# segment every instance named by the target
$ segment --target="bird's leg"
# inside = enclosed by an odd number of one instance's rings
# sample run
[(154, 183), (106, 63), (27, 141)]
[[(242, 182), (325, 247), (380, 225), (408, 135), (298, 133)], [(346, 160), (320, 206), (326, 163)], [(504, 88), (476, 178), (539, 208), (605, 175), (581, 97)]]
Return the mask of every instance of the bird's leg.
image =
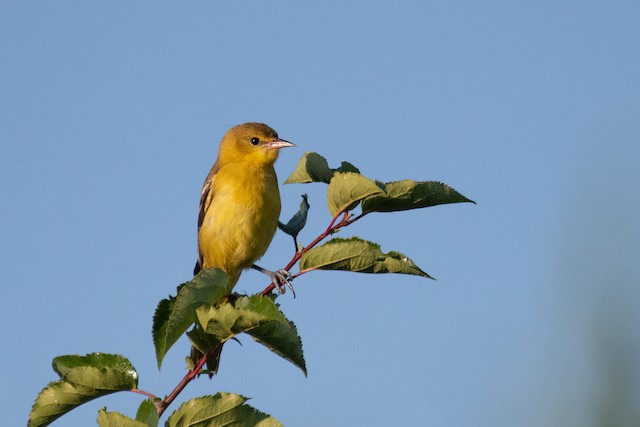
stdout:
[(279, 294), (284, 294), (286, 290), (285, 286), (289, 288), (292, 293), (294, 298), (296, 297), (295, 290), (290, 282), (294, 277), (286, 270), (271, 271), (254, 264), (250, 267), (265, 274), (269, 276), (272, 282), (276, 288)]

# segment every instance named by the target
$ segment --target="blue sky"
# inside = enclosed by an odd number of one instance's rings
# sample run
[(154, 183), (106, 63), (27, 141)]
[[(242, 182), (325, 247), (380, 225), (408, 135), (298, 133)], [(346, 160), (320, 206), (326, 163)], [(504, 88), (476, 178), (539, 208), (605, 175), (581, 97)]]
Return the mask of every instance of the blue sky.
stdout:
[[(156, 304), (190, 276), (196, 256), (195, 225), (200, 186), (216, 156), (218, 141), (229, 126), (248, 121), (264, 121), (299, 147), (283, 151), (276, 166), (282, 183), (305, 151), (319, 152), (334, 166), (347, 159), (367, 176), (384, 181), (407, 179), (444, 181), (477, 202), (401, 213), (370, 215), (343, 232), (381, 243), (383, 250), (401, 250), (438, 280), (328, 272), (309, 273), (296, 282), (297, 298), (286, 295), (278, 300), (302, 336), (309, 375), (306, 379), (296, 368), (246, 339), (225, 347), (220, 374), (211, 382), (201, 379), (184, 390), (183, 399), (224, 390), (252, 397), (251, 404), (291, 426), (356, 426), (415, 425), (450, 426), (631, 425), (640, 419), (639, 329), (640, 190), (640, 5), (633, 1), (453, 2), (162, 2), (3, 2), (0, 6), (0, 134), (2, 145), (0, 160), (0, 278), (3, 288), (1, 372), (5, 388), (3, 403), (6, 425), (23, 425), (37, 392), (56, 377), (49, 365), (55, 355), (101, 351), (127, 355), (140, 374), (140, 387), (161, 396), (168, 393), (185, 373), (186, 340), (175, 344), (158, 373), (151, 340), (151, 320)], [(301, 193), (310, 193), (311, 217), (299, 241), (310, 242), (329, 222), (323, 185), (282, 187), (283, 220), (296, 211)], [(102, 406), (133, 416), (141, 398), (127, 392), (97, 400), (63, 417), (53, 425), (89, 426)], [(292, 255), (290, 239), (279, 233), (260, 264), (273, 269), (283, 267)], [(267, 285), (261, 274), (246, 272), (236, 290), (256, 293)]]

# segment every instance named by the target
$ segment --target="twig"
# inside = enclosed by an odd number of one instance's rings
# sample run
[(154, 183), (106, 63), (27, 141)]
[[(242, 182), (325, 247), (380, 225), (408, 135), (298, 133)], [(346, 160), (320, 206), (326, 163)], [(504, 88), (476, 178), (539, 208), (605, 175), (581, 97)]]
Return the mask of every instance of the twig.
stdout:
[(358, 215), (347, 221), (346, 222), (344, 225), (345, 226), (349, 225), (356, 221), (360, 219), (369, 213), (370, 212), (366, 212)]
[[(343, 227), (351, 224), (366, 215), (366, 213), (361, 214), (351, 219), (348, 212), (339, 211), (332, 219), (325, 231), (322, 233), (306, 246), (300, 250), (295, 249), (297, 251), (284, 269), (288, 271), (290, 269), (299, 261), (303, 254), (314, 247), (323, 240)], [(268, 295), (276, 286), (271, 282), (261, 293), (262, 296)], [(301, 272), (293, 276), (293, 278), (297, 277), (303, 272)], [(342, 219), (338, 222), (341, 215)]]
[(156, 405), (158, 416), (159, 418), (166, 409), (187, 385), (191, 381), (196, 377), (209, 358), (223, 343), (215, 345), (205, 354), (200, 358), (192, 370), (190, 370), (170, 394)]
[(151, 393), (135, 388), (128, 391), (144, 395), (153, 400), (155, 400), (159, 399), (159, 398)]

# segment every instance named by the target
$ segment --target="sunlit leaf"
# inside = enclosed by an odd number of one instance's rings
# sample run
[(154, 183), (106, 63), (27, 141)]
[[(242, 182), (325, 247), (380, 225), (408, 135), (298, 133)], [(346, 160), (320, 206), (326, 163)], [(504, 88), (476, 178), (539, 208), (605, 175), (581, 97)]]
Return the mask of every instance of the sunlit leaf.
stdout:
[(151, 426), (141, 421), (132, 419), (121, 414), (117, 412), (107, 412), (104, 408), (99, 411), (98, 416), (97, 422), (99, 427), (149, 427)]
[(258, 342), (264, 345), (275, 353), (297, 366), (306, 374), (306, 369), (302, 352), (302, 343), (294, 324), (287, 319), (271, 298), (259, 295), (254, 295), (250, 297), (241, 297), (234, 301), (211, 306), (207, 305), (201, 307), (197, 310), (198, 320), (205, 332), (217, 340), (223, 342), (241, 333), (248, 333)]
[(332, 216), (336, 215), (339, 212), (345, 212), (355, 208), (361, 200), (376, 194), (384, 194), (378, 185), (373, 181), (357, 173), (347, 172), (345, 173), (336, 173), (333, 177), (327, 189), (327, 199), (329, 210)]
[(114, 391), (101, 390), (80, 386), (64, 381), (56, 381), (48, 384), (39, 394), (36, 399), (29, 415), (28, 427), (35, 427), (46, 426), (61, 416), (84, 403), (92, 400), (98, 397), (112, 393)]
[(281, 423), (276, 419), (245, 404), (247, 398), (239, 395), (221, 392), (214, 395), (201, 397), (189, 400), (180, 406), (169, 418), (166, 423), (166, 427), (211, 427), (218, 426), (241, 427), (282, 427)]
[(340, 270), (367, 273), (393, 273), (414, 275), (428, 278), (432, 278), (411, 260), (403, 254), (393, 251), (386, 253), (382, 252), (379, 245), (356, 237), (346, 239), (336, 238), (310, 250), (303, 255), (300, 260), (300, 269), (304, 271), (316, 269), (331, 270)]
[(127, 358), (120, 355), (101, 353), (93, 353), (84, 356), (76, 355), (68, 355), (55, 357), (52, 364), (54, 371), (58, 373), (63, 380), (75, 384), (100, 390), (107, 390), (114, 391), (129, 390), (137, 387), (138, 376), (136, 371)]
[(133, 389), (137, 387), (137, 373), (129, 361), (124, 356), (101, 353), (93, 353), (85, 356), (75, 355), (61, 356), (54, 358), (52, 365), (55, 372), (61, 377), (60, 381), (49, 383), (39, 394), (36, 399), (29, 415), (28, 427), (35, 427), (46, 426), (56, 419), (80, 405), (96, 398), (115, 392)]
[(239, 297), (236, 301), (219, 304), (215, 306), (207, 305), (200, 307), (196, 312), (199, 323), (207, 334), (212, 335), (222, 342), (238, 334), (259, 326), (263, 322), (275, 320), (280, 320), (284, 321), (284, 317), (270, 298), (265, 297), (258, 295)]
[(286, 184), (295, 183), (301, 183), (322, 182), (328, 184), (333, 176), (335, 172), (350, 172), (359, 173), (359, 170), (353, 165), (347, 162), (342, 162), (340, 167), (335, 169), (329, 168), (327, 161), (324, 157), (316, 153), (309, 151), (302, 156), (294, 170), (284, 183)]

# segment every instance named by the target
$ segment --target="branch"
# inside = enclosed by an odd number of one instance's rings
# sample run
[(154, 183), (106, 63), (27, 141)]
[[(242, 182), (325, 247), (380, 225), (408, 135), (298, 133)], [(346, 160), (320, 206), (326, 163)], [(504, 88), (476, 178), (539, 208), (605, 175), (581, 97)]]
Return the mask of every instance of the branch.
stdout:
[(223, 343), (215, 345), (205, 354), (200, 358), (192, 370), (190, 370), (170, 394), (156, 405), (158, 417), (160, 417), (166, 409), (187, 385), (190, 382), (196, 377), (207, 361)]
[[(336, 232), (341, 228), (349, 225), (358, 220), (367, 214), (363, 213), (352, 218), (351, 217), (348, 212), (339, 211), (332, 219), (325, 231), (322, 233), (308, 245), (298, 251), (296, 246), (296, 252), (285, 268), (283, 269), (288, 271), (290, 269), (298, 262), (303, 254), (314, 247), (328, 236)], [(275, 286), (272, 282), (261, 292), (261, 296), (265, 296), (272, 292)], [(297, 277), (303, 272), (300, 272), (293, 276), (293, 278)], [(338, 218), (342, 217), (338, 223)]]

